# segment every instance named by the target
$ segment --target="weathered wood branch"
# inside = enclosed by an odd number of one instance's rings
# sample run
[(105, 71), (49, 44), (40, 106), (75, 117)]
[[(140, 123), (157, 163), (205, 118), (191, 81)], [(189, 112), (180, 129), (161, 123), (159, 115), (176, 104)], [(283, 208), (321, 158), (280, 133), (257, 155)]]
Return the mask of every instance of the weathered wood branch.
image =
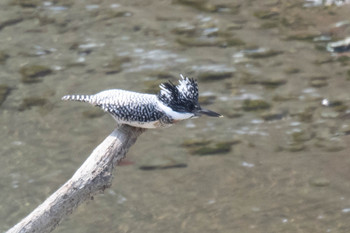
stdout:
[(124, 158), (128, 150), (136, 141), (137, 137), (143, 133), (145, 129), (130, 127), (132, 126), (123, 125), (114, 130), (92, 153), (88, 158), (69, 180), (31, 213), (10, 229), (6, 233), (23, 232), (41, 232), (39, 233), (52, 232), (64, 217), (70, 214), (82, 203), (97, 193), (103, 191), (111, 186), (113, 175), (113, 171), (119, 161)]

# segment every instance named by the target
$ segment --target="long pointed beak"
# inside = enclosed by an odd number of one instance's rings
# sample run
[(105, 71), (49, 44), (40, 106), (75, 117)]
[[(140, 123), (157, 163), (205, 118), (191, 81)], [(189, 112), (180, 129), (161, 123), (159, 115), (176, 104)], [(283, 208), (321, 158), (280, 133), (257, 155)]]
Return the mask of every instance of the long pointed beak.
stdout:
[(203, 109), (203, 108), (199, 110), (197, 110), (196, 114), (200, 116), (201, 115), (206, 115), (212, 117), (223, 117), (222, 115), (213, 111), (207, 109)]

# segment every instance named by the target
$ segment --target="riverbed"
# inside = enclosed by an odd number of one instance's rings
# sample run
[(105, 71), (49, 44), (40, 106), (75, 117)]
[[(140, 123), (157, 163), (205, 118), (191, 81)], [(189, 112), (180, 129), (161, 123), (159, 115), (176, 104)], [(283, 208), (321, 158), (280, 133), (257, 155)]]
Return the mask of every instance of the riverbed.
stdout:
[(71, 0), (55, 1), (26, 0), (22, 1), (1, 1), (0, 6), (0, 143), (0, 231), (4, 232), (30, 212), (70, 178), (91, 152), (117, 126), (112, 117), (89, 104), (61, 101), (61, 97), (68, 94), (93, 94), (106, 89), (121, 89), (157, 94), (159, 84), (169, 80), (176, 83), (181, 74), (198, 80), (201, 106), (223, 114), (223, 118), (202, 117), (178, 123), (170, 128), (148, 130), (138, 139), (116, 171), (112, 187), (82, 205), (59, 225), (54, 232), (202, 232), (248, 232), (350, 232), (350, 150), (347, 146), (350, 141), (350, 60), (347, 47), (331, 49), (350, 36), (349, 1), (257, 1), (193, 0), (75, 1)]

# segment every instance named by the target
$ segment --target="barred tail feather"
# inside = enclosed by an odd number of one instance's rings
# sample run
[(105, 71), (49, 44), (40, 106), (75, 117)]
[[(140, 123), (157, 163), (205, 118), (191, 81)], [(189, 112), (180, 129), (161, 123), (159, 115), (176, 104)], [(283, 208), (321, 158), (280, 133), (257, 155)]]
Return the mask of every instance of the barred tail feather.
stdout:
[(69, 101), (73, 101), (86, 102), (90, 103), (93, 96), (91, 95), (66, 95), (62, 97), (62, 100)]

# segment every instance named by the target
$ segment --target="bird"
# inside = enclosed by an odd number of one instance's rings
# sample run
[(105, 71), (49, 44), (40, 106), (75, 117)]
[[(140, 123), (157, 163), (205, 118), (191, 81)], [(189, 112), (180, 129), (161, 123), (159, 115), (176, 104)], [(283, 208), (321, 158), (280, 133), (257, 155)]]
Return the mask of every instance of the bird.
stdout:
[(116, 121), (118, 125), (124, 124), (136, 127), (149, 129), (154, 128), (166, 128), (180, 121), (188, 119), (195, 118), (205, 115), (212, 117), (224, 117), (220, 114), (215, 112), (201, 107), (198, 102), (198, 85), (195, 79), (186, 77), (180, 75), (181, 78), (176, 86), (170, 81), (160, 84), (160, 91), (156, 94), (149, 94), (117, 89), (105, 90), (93, 95), (66, 95), (61, 98), (64, 100), (86, 102), (99, 107), (110, 114)]

